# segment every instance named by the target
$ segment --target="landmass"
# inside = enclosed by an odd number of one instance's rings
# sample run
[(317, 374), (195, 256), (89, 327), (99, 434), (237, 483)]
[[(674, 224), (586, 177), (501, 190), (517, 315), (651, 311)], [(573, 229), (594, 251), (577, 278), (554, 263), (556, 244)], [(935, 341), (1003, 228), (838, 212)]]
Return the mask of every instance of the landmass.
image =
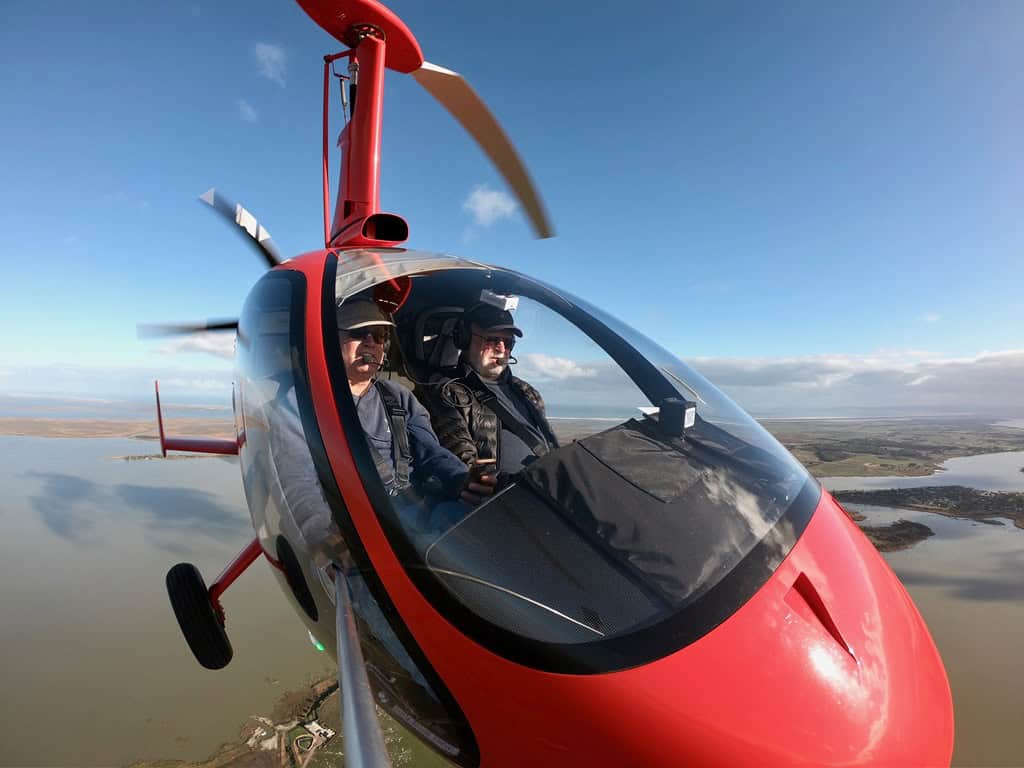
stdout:
[(934, 531), (924, 524), (903, 520), (899, 520), (894, 523), (884, 526), (861, 526), (861, 530), (877, 549), (881, 552), (889, 552), (909, 549), (921, 541), (934, 535)]
[(932, 419), (767, 421), (762, 424), (817, 477), (884, 476), (926, 476), (934, 473), (942, 463), (952, 458), (991, 453), (1024, 450), (1024, 429), (994, 423), (990, 419), (966, 418)]
[[(224, 744), (205, 760), (194, 762), (179, 760), (137, 761), (127, 768), (335, 768), (345, 764), (341, 725), (337, 678), (332, 676), (312, 683), (302, 689), (283, 694), (269, 717), (254, 715), (240, 728), (237, 740)], [(420, 755), (410, 745), (411, 739), (383, 711), (377, 710), (392, 765), (397, 768), (411, 764)]]
[[(57, 438), (131, 438), (154, 441), (159, 439), (158, 426), (155, 419), (134, 420), (37, 418), (0, 417), (0, 435)], [(198, 418), (164, 418), (165, 434), (195, 437), (213, 437), (230, 439), (234, 437), (234, 426), (232, 422), (224, 419)]]
[(874, 490), (848, 491), (837, 491), (833, 495), (842, 502), (858, 503), (917, 510), (939, 514), (954, 518), (969, 519), (988, 524), (1002, 524), (994, 518), (1005, 518), (1011, 520), (1016, 527), (1024, 529), (1024, 493), (980, 490), (961, 486), (927, 486), (929, 487)]
[(933, 535), (934, 531), (926, 525), (901, 519), (891, 524), (883, 526), (859, 525), (866, 520), (866, 516), (853, 509), (842, 509), (852, 520), (858, 524), (864, 534), (880, 552), (888, 552), (908, 549), (919, 542)]

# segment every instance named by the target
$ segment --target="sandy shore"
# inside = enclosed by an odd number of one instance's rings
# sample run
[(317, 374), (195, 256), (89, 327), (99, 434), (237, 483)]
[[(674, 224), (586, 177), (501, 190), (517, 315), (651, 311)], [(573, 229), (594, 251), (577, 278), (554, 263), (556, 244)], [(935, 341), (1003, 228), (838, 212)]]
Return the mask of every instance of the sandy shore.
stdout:
[[(19, 418), (0, 418), (0, 435), (59, 438), (132, 438), (152, 440), (158, 440), (158, 427), (155, 419), (131, 420)], [(165, 435), (188, 437), (213, 437), (231, 439), (235, 436), (233, 422), (223, 419), (177, 418), (164, 420)]]

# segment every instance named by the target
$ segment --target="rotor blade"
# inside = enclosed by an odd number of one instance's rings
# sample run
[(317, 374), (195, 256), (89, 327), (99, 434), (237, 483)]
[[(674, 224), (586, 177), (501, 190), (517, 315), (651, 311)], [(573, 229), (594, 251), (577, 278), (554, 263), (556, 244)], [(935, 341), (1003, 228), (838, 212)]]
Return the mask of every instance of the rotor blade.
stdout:
[(238, 319), (225, 319), (223, 320), (209, 320), (204, 323), (137, 324), (137, 334), (139, 338), (146, 338), (185, 335), (214, 331), (238, 331)]
[(270, 268), (277, 266), (282, 261), (269, 233), (248, 210), (224, 197), (212, 187), (200, 196), (199, 200), (209, 205), (224, 218), (242, 229), (257, 249)]
[(468, 83), (459, 74), (425, 61), (421, 68), (412, 72), (412, 76), (438, 101), (442, 104), (473, 138), (495, 165), (519, 200), (531, 222), (538, 238), (552, 237), (554, 233), (540, 197), (523, 163), (511, 142), (494, 116)]

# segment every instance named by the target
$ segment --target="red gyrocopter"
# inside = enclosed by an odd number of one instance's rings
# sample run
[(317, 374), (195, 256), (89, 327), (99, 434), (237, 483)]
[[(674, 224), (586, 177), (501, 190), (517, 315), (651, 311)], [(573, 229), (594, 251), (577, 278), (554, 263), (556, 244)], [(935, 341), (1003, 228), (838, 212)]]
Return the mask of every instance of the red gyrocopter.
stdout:
[[(411, 74), (465, 126), (506, 178), (540, 237), (552, 232), (525, 168), (498, 124), (460, 76), (424, 61), (415, 37), (394, 13), (373, 0), (299, 0), (304, 11), (348, 49), (324, 58), (324, 247), (283, 262), (257, 219), (211, 190), (202, 198), (244, 230), (272, 268), (254, 285), (238, 320), (168, 328), (172, 331), (236, 330), (235, 440), (187, 439), (161, 435), (161, 449), (237, 454), (256, 537), (208, 588), (194, 565), (179, 563), (166, 576), (172, 604), (188, 644), (203, 667), (221, 668), (232, 658), (220, 598), (233, 580), (262, 555), (309, 632), (337, 656), (342, 692), (346, 759), (357, 765), (388, 765), (374, 703), (443, 757), (460, 766), (633, 765), (936, 766), (950, 763), (954, 717), (945, 670), (924, 622), (900, 582), (834, 499), (758, 424), (683, 361), (581, 299), (511, 270), (445, 255), (401, 249), (409, 230), (403, 218), (378, 209), (384, 69)], [(640, 406), (643, 415), (592, 428), (567, 420), (562, 445), (530, 464), (504, 488), (445, 529), (425, 534), (404, 513), (431, 503), (415, 491), (389, 497), (359, 423), (338, 347), (337, 309), (348, 301), (370, 297), (395, 321), (391, 350), (380, 371), (419, 385), (457, 349), (452, 336), (464, 309), (481, 300), (517, 306), (517, 322), (531, 327), (538, 376), (553, 359), (563, 364), (544, 386), (546, 399)], [(345, 62), (339, 191), (332, 219), (328, 214), (328, 89), (339, 62)]]

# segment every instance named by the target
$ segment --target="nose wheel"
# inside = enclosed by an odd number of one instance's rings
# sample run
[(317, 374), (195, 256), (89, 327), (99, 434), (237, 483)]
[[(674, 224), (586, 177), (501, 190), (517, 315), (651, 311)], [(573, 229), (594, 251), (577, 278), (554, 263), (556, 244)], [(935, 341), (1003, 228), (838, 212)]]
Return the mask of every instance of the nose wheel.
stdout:
[(220, 669), (226, 666), (233, 656), (233, 650), (225, 631), (223, 614), (219, 605), (215, 605), (198, 569), (190, 563), (179, 563), (169, 570), (166, 577), (166, 584), (171, 604), (182, 632), (197, 661), (206, 669)]

